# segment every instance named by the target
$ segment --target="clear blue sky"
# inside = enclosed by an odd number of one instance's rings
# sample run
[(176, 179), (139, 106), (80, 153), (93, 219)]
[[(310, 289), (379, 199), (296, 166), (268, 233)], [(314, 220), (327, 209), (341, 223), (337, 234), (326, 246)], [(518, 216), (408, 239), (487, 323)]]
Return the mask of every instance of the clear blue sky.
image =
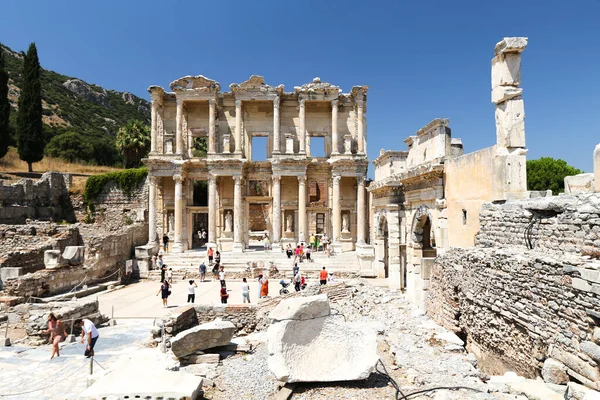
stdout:
[(596, 118), (600, 115), (600, 1), (386, 1), (157, 1), (44, 1), (4, 0), (0, 7), (0, 41), (16, 50), (25, 50), (30, 42), (36, 41), (42, 66), (111, 89), (127, 91), (148, 99), (147, 87), (154, 84), (165, 86), (180, 76), (201, 74), (219, 81), (224, 89), (232, 82), (240, 83), (253, 74), (263, 75), (270, 85), (284, 84), (288, 91), (317, 77), (340, 86), (346, 93), (354, 85), (370, 85), (368, 101), (368, 156), (374, 160), (381, 148), (405, 150), (403, 140), (434, 118), (449, 118), (454, 137), (461, 137), (467, 153), (495, 143), (494, 108), (490, 101), (490, 63), (495, 43), (505, 36), (529, 36), (529, 46), (523, 54), (523, 79), (528, 155), (530, 159), (546, 156), (561, 158), (587, 172), (591, 172), (593, 147), (600, 142), (600, 126)]

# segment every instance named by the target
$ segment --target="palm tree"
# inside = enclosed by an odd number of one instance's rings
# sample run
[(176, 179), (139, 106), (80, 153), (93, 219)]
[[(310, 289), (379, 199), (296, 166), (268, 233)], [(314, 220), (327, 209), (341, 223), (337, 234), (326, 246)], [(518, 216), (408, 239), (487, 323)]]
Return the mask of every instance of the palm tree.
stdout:
[(116, 140), (116, 145), (123, 155), (125, 168), (134, 168), (140, 166), (142, 158), (146, 156), (149, 151), (151, 142), (150, 133), (150, 127), (146, 125), (141, 121), (137, 120), (129, 121), (129, 122), (118, 130)]

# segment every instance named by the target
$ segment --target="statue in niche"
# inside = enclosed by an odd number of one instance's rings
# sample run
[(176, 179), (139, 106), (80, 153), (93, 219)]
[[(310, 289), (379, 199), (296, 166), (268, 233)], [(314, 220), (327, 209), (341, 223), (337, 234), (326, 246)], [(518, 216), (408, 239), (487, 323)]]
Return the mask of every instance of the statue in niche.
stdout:
[(225, 217), (225, 232), (232, 232), (232, 215), (231, 211), (227, 211)]
[(288, 214), (286, 218), (286, 232), (292, 232), (293, 230), (293, 216), (290, 214)]
[(342, 232), (346, 233), (350, 232), (349, 229), (349, 215), (350, 214), (346, 213), (342, 215)]

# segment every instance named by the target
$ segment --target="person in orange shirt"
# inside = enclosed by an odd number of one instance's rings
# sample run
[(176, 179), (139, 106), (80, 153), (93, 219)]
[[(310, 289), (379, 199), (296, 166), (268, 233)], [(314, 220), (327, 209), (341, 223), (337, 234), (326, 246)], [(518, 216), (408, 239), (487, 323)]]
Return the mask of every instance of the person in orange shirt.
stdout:
[(327, 284), (328, 272), (327, 272), (325, 267), (324, 266), (320, 272), (320, 283), (321, 285), (325, 285)]
[(212, 247), (209, 247), (207, 251), (209, 263), (209, 266), (212, 265), (213, 261), (214, 251)]

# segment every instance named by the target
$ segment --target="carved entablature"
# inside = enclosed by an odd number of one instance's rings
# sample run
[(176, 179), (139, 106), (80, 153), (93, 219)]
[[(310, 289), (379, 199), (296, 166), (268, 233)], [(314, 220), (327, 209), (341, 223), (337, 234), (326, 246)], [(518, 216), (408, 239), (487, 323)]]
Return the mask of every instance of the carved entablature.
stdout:
[(156, 103), (157, 105), (161, 105), (163, 104), (163, 100), (165, 93), (164, 89), (159, 86), (153, 85), (148, 88), (148, 92), (150, 93), (153, 104)]
[(402, 186), (384, 186), (368, 190), (373, 194), (374, 199), (387, 198), (392, 198), (397, 199), (401, 198), (403, 193)]
[(439, 128), (440, 127), (448, 127), (449, 125), (449, 119), (447, 119), (437, 118), (432, 121), (422, 128), (420, 129), (416, 132), (417, 137), (425, 136), (435, 129)]
[(341, 89), (339, 87), (326, 82), (321, 82), (320, 78), (316, 77), (311, 83), (307, 83), (301, 86), (294, 87), (294, 91), (296, 95), (300, 98), (311, 100), (332, 100), (338, 98), (341, 93)]
[(170, 85), (171, 90), (178, 92), (189, 90), (200, 92), (218, 92), (221, 88), (218, 82), (205, 77), (201, 75), (195, 76), (185, 76), (174, 81)]
[(368, 160), (362, 160), (354, 158), (339, 158), (341, 159), (330, 160), (332, 167), (332, 173), (337, 175), (348, 176), (366, 176), (368, 167)]
[(235, 94), (236, 99), (245, 99), (266, 98), (272, 100), (282, 95), (284, 91), (284, 85), (279, 85), (275, 87), (269, 85), (264, 82), (264, 77), (257, 75), (252, 75), (248, 80), (240, 84), (232, 83), (229, 87), (231, 92)]
[(422, 174), (406, 177), (402, 179), (402, 183), (404, 187), (405, 192), (429, 188), (434, 188), (437, 186), (443, 186), (443, 167), (441, 170), (439, 169), (432, 170)]

